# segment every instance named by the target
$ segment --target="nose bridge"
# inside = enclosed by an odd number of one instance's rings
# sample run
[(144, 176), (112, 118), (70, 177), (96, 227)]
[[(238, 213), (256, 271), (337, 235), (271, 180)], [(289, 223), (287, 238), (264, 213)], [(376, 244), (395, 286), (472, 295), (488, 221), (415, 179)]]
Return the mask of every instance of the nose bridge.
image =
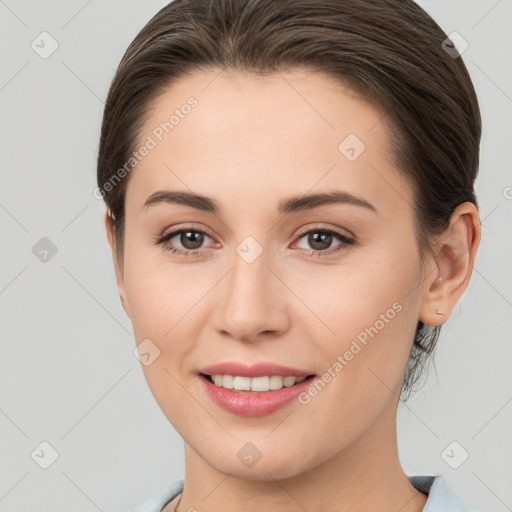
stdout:
[(239, 339), (252, 339), (260, 333), (270, 331), (279, 331), (286, 326), (286, 306), (282, 298), (282, 292), (276, 288), (282, 285), (269, 269), (272, 265), (270, 249), (265, 247), (252, 236), (247, 236), (236, 246), (230, 264), (231, 270), (226, 277), (227, 283), (219, 300), (219, 314), (217, 327)]
[(269, 274), (271, 274), (267, 267), (270, 264), (269, 259), (269, 250), (264, 248), (254, 237), (248, 235), (235, 249), (235, 254), (232, 261), (233, 267), (230, 284), (231, 286), (231, 295), (237, 294), (241, 299), (246, 295), (251, 295), (258, 294), (267, 286), (269, 286)]

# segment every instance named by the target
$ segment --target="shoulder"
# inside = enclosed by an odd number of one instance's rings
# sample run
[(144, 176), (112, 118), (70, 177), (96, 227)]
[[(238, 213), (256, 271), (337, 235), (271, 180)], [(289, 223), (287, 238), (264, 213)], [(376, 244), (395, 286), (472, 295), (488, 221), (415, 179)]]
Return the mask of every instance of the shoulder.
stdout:
[[(452, 491), (442, 476), (438, 475), (436, 476), (414, 476), (408, 477), (411, 483), (418, 491), (428, 494), (428, 499), (422, 512), (438, 512), (442, 510), (446, 512), (476, 512)], [(159, 512), (183, 490), (184, 484), (184, 480), (182, 479), (170, 485), (141, 504), (132, 510), (132, 512)]]
[(422, 512), (438, 512), (442, 510), (446, 512), (477, 512), (471, 508), (458, 496), (451, 489), (441, 475), (436, 476), (413, 476), (409, 477), (410, 482), (415, 488), (421, 492), (428, 494), (428, 499)]
[(183, 491), (184, 485), (184, 480), (182, 479), (168, 486), (135, 508), (130, 512), (161, 512), (165, 505), (174, 499), (177, 495)]

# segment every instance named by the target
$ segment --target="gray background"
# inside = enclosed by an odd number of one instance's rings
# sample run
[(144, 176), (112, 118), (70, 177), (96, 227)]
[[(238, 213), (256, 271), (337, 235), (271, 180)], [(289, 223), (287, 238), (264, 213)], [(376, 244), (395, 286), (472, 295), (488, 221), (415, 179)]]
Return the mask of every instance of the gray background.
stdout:
[[(2, 53), (0, 84), (1, 154), (0, 220), (2, 231), (0, 278), (1, 335), (0, 466), (0, 511), (126, 511), (184, 475), (182, 442), (154, 401), (133, 351), (135, 345), (129, 320), (121, 307), (102, 221), (104, 205), (94, 197), (96, 157), (104, 98), (119, 60), (138, 31), (166, 1), (48, 1), (0, 0), (0, 39)], [(462, 55), (477, 88), (484, 120), (480, 175), (477, 186), (482, 222), (482, 242), (470, 286), (446, 325), (436, 355), (436, 365), (422, 389), (405, 405), (400, 406), (398, 425), (400, 455), (407, 474), (443, 474), (452, 488), (471, 505), (482, 510), (512, 511), (512, 435), (512, 412), (511, 359), (512, 295), (510, 221), (512, 210), (512, 177), (509, 170), (512, 144), (511, 0), (451, 1), (423, 0), (421, 4), (448, 33), (458, 31), (470, 45)], [(45, 30), (59, 43), (56, 51), (44, 60), (30, 45)], [(46, 236), (58, 250), (40, 260)], [(51, 450), (40, 443), (48, 442), (59, 456), (46, 470), (39, 465), (51, 462)], [(467, 450), (469, 458), (455, 470), (462, 459)]]

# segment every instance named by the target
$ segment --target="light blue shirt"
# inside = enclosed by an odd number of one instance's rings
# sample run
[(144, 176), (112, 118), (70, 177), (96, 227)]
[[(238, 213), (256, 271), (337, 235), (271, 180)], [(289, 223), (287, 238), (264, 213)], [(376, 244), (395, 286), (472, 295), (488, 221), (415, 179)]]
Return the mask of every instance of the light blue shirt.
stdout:
[[(419, 491), (428, 495), (426, 503), (422, 512), (476, 512), (466, 504), (451, 490), (441, 475), (437, 476), (413, 476), (409, 477), (411, 484)], [(170, 485), (132, 510), (132, 512), (161, 512), (163, 508), (179, 494), (183, 491), (184, 485), (184, 480), (182, 479)]]

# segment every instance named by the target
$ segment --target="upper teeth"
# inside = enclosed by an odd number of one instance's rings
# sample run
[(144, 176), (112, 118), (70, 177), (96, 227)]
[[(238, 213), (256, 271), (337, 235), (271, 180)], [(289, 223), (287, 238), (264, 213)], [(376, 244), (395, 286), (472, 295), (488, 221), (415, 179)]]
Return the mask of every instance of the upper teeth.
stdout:
[(227, 389), (232, 389), (236, 391), (262, 391), (277, 390), (283, 387), (290, 387), (297, 383), (304, 381), (307, 377), (300, 377), (288, 376), (284, 377), (280, 376), (264, 376), (251, 378), (249, 377), (225, 375), (211, 375), (212, 378), (215, 385)]

